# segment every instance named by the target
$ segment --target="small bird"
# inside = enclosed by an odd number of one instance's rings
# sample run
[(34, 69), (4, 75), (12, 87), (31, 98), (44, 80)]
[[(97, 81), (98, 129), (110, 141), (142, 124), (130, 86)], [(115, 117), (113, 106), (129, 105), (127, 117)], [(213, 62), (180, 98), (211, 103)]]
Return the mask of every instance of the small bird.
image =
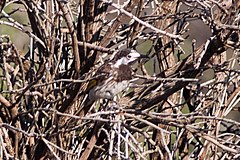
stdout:
[(106, 61), (105, 62), (96, 72), (96, 77), (98, 77), (94, 80), (95, 85), (92, 85), (92, 86), (89, 91), (89, 99), (90, 101), (94, 101), (98, 99), (108, 99), (113, 100), (114, 97), (118, 94), (124, 91), (129, 87), (130, 81), (131, 79), (132, 81), (132, 64), (141, 58), (148, 58), (148, 56), (140, 54), (135, 50), (129, 48), (118, 51), (113, 58), (113, 59)]

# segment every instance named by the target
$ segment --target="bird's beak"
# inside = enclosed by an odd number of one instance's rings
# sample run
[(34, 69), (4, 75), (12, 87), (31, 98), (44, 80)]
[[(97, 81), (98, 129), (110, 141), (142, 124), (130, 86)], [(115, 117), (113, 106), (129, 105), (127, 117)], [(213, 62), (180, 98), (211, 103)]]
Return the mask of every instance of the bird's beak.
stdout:
[(139, 58), (144, 59), (150, 59), (150, 57), (146, 55), (142, 54), (141, 53)]

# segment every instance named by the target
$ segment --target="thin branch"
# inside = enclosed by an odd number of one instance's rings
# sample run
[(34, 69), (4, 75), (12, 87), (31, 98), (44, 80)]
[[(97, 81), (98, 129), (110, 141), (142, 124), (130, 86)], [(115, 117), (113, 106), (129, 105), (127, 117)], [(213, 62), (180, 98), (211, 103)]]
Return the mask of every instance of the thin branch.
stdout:
[(108, 3), (117, 9), (121, 12), (123, 13), (132, 19), (133, 19), (139, 23), (156, 32), (157, 33), (168, 36), (168, 37), (181, 40), (183, 41), (185, 39), (183, 38), (179, 35), (175, 35), (159, 29), (155, 27), (150, 24), (143, 21), (132, 14), (123, 9), (122, 7), (114, 3), (109, 3), (108, 1), (102, 0), (103, 2)]
[(75, 28), (73, 23), (73, 19), (71, 17), (70, 10), (68, 10), (68, 9), (64, 3), (60, 0), (58, 0), (58, 3), (63, 13), (63, 15), (67, 24), (69, 30), (72, 38), (72, 42), (73, 52), (75, 59), (75, 69), (77, 73), (80, 72), (80, 58), (78, 48), (78, 42), (77, 35), (74, 29)]

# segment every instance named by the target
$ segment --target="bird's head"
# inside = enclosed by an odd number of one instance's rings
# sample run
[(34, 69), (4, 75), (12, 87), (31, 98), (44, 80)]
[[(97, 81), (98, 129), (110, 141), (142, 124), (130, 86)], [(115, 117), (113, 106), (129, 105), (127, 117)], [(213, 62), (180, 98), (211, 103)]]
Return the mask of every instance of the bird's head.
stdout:
[(129, 49), (125, 49), (118, 51), (120, 52), (117, 52), (112, 61), (114, 62), (114, 66), (117, 67), (121, 65), (130, 65), (137, 61), (138, 59), (143, 58), (148, 58), (148, 56), (144, 55), (143, 55), (139, 53), (135, 50), (131, 49), (127, 48)]

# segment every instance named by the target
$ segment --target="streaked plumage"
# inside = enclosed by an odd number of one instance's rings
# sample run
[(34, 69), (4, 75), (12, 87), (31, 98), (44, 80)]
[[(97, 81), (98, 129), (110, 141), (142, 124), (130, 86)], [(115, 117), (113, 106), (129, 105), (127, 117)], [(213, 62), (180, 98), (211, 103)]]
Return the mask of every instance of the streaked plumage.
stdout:
[(146, 56), (140, 54), (134, 50), (130, 49), (126, 49), (122, 50), (117, 53), (116, 54), (112, 60), (107, 61), (97, 70), (96, 75), (100, 75), (96, 80), (96, 85), (91, 88), (89, 92), (89, 99), (92, 100), (101, 99), (99, 98), (108, 99), (112, 99), (118, 94), (126, 90), (129, 86), (129, 82), (132, 78), (132, 71), (131, 64), (132, 64), (138, 60), (139, 58), (146, 57)]

